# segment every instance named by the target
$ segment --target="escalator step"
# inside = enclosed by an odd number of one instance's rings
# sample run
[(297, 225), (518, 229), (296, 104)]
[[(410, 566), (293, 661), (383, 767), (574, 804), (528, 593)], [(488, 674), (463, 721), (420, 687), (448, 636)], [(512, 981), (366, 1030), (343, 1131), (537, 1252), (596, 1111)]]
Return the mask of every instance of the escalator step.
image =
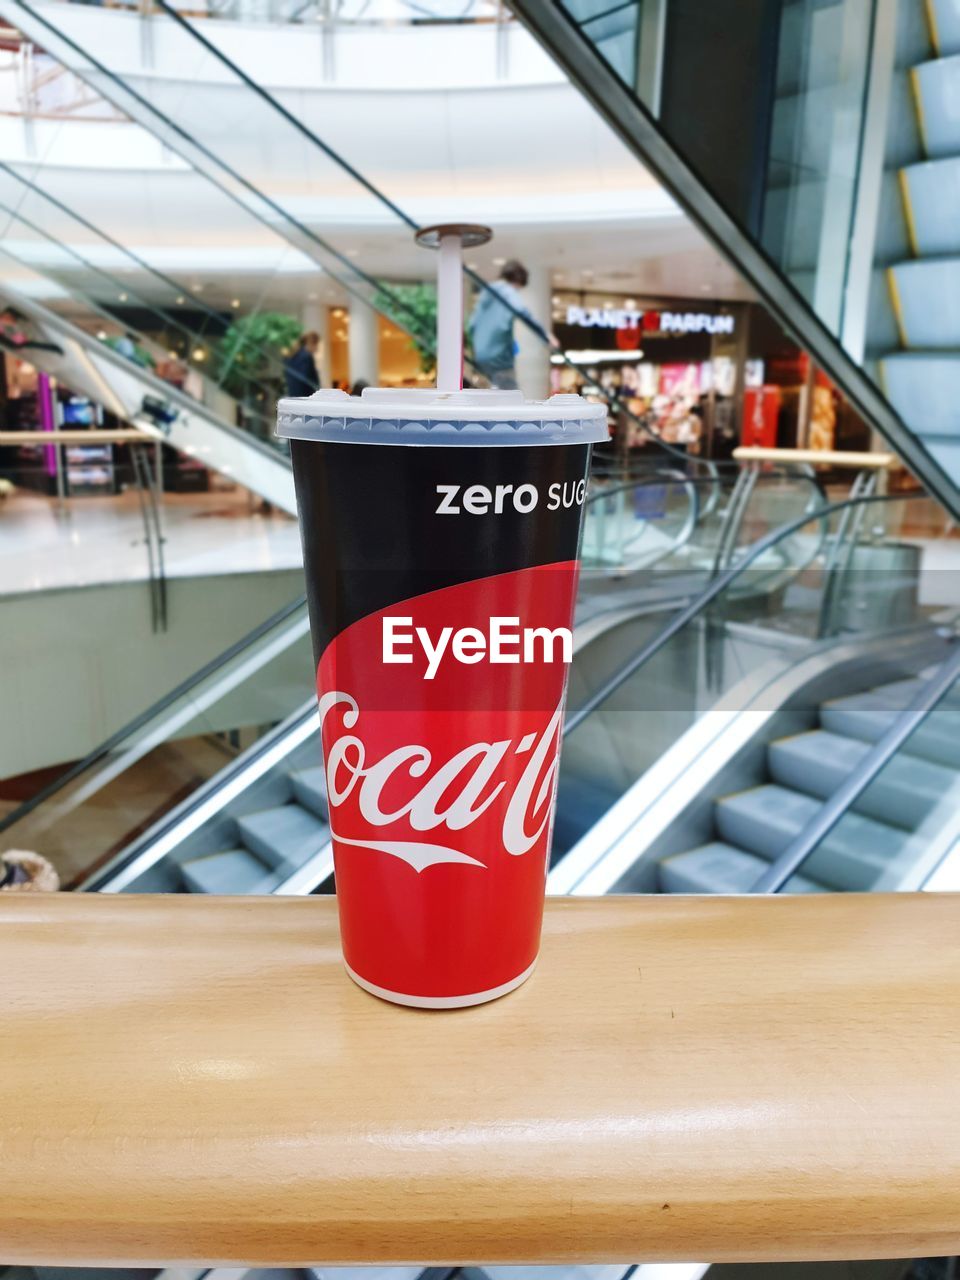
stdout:
[[(868, 891), (902, 859), (908, 866), (913, 860), (914, 853), (910, 836), (905, 832), (854, 813), (848, 813), (813, 853), (803, 869), (813, 880), (839, 890)], [(723, 798), (715, 807), (716, 828), (723, 841), (770, 861), (779, 856), (821, 808), (821, 800), (775, 785), (768, 785)]]
[(923, 256), (960, 254), (960, 221), (955, 214), (960, 201), (960, 155), (937, 160), (925, 161), (907, 166), (901, 171), (910, 205), (911, 220), (919, 254)]
[[(946, 257), (911, 260), (899, 263), (891, 269), (895, 282), (903, 333), (910, 347), (934, 351), (954, 351), (960, 344), (960, 255)], [(958, 152), (960, 152), (960, 113), (957, 114)], [(956, 58), (956, 72), (960, 84), (960, 58)]]
[(935, 26), (937, 39), (937, 52), (943, 57), (960, 53), (960, 9), (955, 0), (927, 0), (927, 11)]
[[(822, 705), (820, 713), (821, 726), (828, 731), (869, 742), (875, 742), (894, 724), (908, 698), (900, 699), (900, 710), (886, 688), (835, 700)], [(960, 707), (941, 703), (909, 738), (904, 747), (904, 753), (960, 770)]]
[(270, 866), (284, 874), (289, 874), (298, 869), (310, 857), (321, 849), (330, 838), (329, 827), (299, 805), (293, 803), (250, 814), (238, 820), (238, 830), (243, 843), (255, 854)]
[[(661, 892), (704, 894), (708, 893), (729, 894), (747, 893), (769, 865), (767, 861), (721, 842), (713, 842), (690, 851), (665, 858), (659, 863), (659, 884)], [(803, 876), (794, 876), (787, 891), (805, 893), (825, 892), (825, 888)]]
[(323, 821), (328, 821), (328, 804), (325, 773), (323, 766), (310, 767), (290, 773), (290, 778), (296, 799), (301, 805)]
[(955, 352), (908, 352), (888, 354), (880, 362), (880, 370), (888, 396), (910, 429), (922, 439), (931, 438), (930, 450), (953, 477), (960, 473), (960, 459), (952, 431), (960, 390), (960, 356)]
[(187, 891), (195, 893), (218, 894), (270, 894), (282, 878), (247, 850), (238, 848), (215, 853), (184, 862), (181, 867), (181, 872)]
[(960, 54), (921, 63), (912, 70), (915, 89), (921, 105), (925, 148), (930, 159), (960, 154), (960, 112), (957, 108), (957, 85), (960, 74)]
[[(937, 805), (953, 792), (960, 780), (958, 771), (921, 759), (900, 754), (894, 758), (855, 803), (855, 810), (893, 826), (913, 830), (925, 820)], [(870, 749), (867, 743), (821, 730), (802, 734), (769, 744), (767, 757), (770, 775), (774, 781), (788, 788), (826, 799), (838, 788)]]

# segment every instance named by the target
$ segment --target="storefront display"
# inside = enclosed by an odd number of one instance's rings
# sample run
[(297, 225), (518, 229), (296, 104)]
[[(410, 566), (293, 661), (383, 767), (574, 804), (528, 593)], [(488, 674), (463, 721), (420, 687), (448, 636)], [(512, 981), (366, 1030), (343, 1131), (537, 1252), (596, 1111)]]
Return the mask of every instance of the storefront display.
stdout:
[(553, 331), (563, 354), (553, 357), (552, 389), (597, 398), (597, 389), (623, 406), (612, 422), (616, 451), (623, 456), (645, 448), (654, 435), (686, 452), (723, 461), (740, 443), (782, 448), (869, 448), (869, 433), (859, 416), (820, 370), (811, 369), (809, 358), (761, 306), (755, 303), (694, 303), (690, 300), (643, 300), (586, 292), (560, 292), (553, 299)]
[(709, 306), (673, 300), (644, 302), (585, 294), (554, 297), (554, 333), (565, 354), (554, 361), (553, 390), (579, 392), (590, 398), (596, 387), (619, 400), (625, 410), (613, 424), (617, 448), (621, 453), (644, 449), (655, 435), (683, 451), (698, 453), (708, 447), (718, 410), (736, 392), (737, 364), (730, 352), (744, 326), (744, 307), (736, 305)]

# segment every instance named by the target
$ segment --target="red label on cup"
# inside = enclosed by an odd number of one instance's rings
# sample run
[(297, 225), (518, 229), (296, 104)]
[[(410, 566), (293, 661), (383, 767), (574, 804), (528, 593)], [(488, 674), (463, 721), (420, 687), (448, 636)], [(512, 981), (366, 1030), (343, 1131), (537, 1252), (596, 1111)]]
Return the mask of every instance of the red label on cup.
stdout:
[(520, 978), (534, 963), (538, 948), (552, 824), (577, 570), (576, 560), (491, 576), (439, 589), (367, 615), (339, 632), (323, 652), (317, 678), (344, 953), (353, 975), (385, 993), (425, 1000), (454, 999), (492, 992)]

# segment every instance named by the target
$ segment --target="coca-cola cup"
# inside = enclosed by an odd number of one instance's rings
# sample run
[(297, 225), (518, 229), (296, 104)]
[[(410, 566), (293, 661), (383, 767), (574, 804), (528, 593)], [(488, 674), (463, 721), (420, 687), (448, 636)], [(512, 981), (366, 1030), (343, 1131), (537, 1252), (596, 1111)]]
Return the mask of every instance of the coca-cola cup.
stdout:
[(351, 977), (372, 994), (400, 1003), (435, 1008), (464, 1006), (493, 999), (517, 987), (533, 970), (538, 950), (552, 829), (564, 700), (570, 659), (580, 540), (591, 443), (607, 437), (605, 407), (568, 394), (530, 403), (516, 391), (367, 390), (355, 398), (337, 390), (280, 402), (278, 433), (290, 440), (303, 546), (344, 958)]
[[(462, 390), (463, 289), (461, 251), (489, 240), (487, 228), (448, 224), (419, 231), (417, 242), (438, 250), (437, 390), (367, 389), (357, 398), (336, 390), (279, 402), (278, 431), (291, 445), (317, 672), (317, 687), (343, 950), (347, 971), (361, 987), (387, 1000), (423, 1007), (453, 1008), (489, 1001), (517, 987), (532, 972), (538, 951), (555, 802), (561, 728), (572, 641), (579, 550), (591, 444), (607, 438), (605, 407), (568, 394), (528, 403), (517, 390)], [(506, 310), (500, 293), (487, 301)]]

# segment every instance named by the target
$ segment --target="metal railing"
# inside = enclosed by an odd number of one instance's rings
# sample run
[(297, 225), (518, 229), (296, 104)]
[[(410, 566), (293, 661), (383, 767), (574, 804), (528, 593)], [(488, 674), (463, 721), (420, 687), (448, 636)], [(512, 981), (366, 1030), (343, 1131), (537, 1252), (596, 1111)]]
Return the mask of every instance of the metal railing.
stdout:
[(791, 841), (783, 852), (755, 882), (749, 892), (759, 894), (778, 893), (832, 831), (931, 713), (953, 688), (960, 677), (960, 644), (953, 653), (946, 658), (892, 725), (866, 753), (854, 769)]
[(814, 513), (806, 513), (785, 525), (773, 530), (747, 548), (737, 563), (716, 575), (702, 593), (673, 617), (664, 629), (649, 641), (574, 712), (567, 719), (564, 729), (564, 736), (572, 732), (602, 705), (685, 627), (704, 613), (742, 574), (759, 560), (762, 555), (815, 520), (821, 523), (834, 514), (841, 513), (865, 503), (888, 504), (904, 501), (926, 499), (927, 494), (857, 497), (829, 504)]

